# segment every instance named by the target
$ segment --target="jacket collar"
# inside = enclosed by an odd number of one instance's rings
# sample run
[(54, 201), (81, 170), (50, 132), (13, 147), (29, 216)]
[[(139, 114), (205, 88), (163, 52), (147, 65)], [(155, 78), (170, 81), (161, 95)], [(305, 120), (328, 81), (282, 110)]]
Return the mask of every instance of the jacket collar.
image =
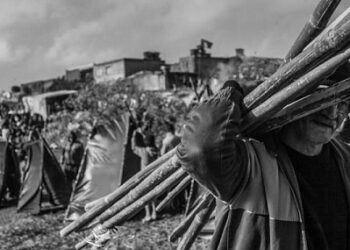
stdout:
[(276, 157), (280, 169), (287, 179), (296, 201), (300, 215), (300, 217), (304, 222), (304, 216), (302, 207), (302, 203), (300, 191), (295, 171), (284, 145), (280, 139), (280, 136), (278, 136), (278, 133), (274, 132), (275, 133), (268, 134), (262, 138), (265, 144), (266, 148), (268, 152)]

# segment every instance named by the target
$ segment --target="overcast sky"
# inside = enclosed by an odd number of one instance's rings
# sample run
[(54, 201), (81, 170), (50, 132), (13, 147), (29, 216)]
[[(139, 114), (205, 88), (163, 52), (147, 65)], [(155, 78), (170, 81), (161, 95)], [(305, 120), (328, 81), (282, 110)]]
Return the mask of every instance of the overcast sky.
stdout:
[[(11, 86), (30, 81), (51, 78), (63, 75), (66, 68), (83, 64), (127, 57), (141, 58), (144, 50), (159, 51), (163, 59), (170, 63), (176, 62), (179, 58), (189, 54), (189, 50), (199, 44), (201, 37), (214, 43), (211, 52), (213, 56), (233, 56), (236, 48), (240, 47), (245, 49), (247, 55), (283, 57), (309, 17), (319, 0), (156, 0), (9, 0), (0, 0), (0, 89), (10, 89)], [(338, 14), (350, 5), (349, 0), (343, 0), (337, 10)]]

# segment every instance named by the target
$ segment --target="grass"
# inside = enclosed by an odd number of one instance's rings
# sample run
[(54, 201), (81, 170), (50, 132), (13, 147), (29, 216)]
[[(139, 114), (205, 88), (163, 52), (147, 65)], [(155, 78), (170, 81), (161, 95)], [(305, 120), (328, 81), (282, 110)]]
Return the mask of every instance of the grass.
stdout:
[[(60, 211), (53, 213), (49, 213), (37, 216), (16, 213), (15, 207), (0, 209), (0, 249), (7, 250), (53, 250), (61, 249), (63, 250), (74, 249), (75, 244), (84, 239), (88, 232), (75, 233), (64, 238), (59, 237), (59, 232), (64, 226), (64, 211)], [(177, 243), (171, 243), (167, 241), (168, 236), (181, 220), (183, 216), (179, 215), (172, 216), (168, 215), (161, 219), (153, 222), (143, 224), (138, 220), (127, 222), (122, 226), (118, 227), (118, 231), (104, 249), (133, 250), (143, 249), (141, 250), (176, 249)], [(192, 248), (194, 250), (203, 250), (208, 249), (208, 240), (197, 239)], [(90, 246), (88, 249), (92, 249)]]

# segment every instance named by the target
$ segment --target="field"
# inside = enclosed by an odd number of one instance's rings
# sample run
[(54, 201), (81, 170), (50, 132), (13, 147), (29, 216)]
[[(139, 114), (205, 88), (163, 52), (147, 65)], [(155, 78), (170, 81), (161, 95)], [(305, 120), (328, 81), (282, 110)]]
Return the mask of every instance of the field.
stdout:
[[(64, 211), (60, 211), (43, 214), (36, 216), (16, 212), (15, 206), (4, 208), (0, 208), (0, 250), (52, 250), (61, 249), (63, 250), (74, 249), (75, 244), (83, 239), (86, 233), (75, 233), (65, 238), (59, 237), (59, 232), (63, 225)], [(118, 232), (111, 241), (104, 249), (117, 249), (122, 250), (130, 249), (134, 250), (139, 249), (151, 249), (155, 250), (160, 249), (176, 249), (177, 244), (168, 242), (167, 237), (178, 224), (182, 218), (182, 215), (164, 215), (159, 220), (144, 224), (139, 220), (130, 221), (118, 228)], [(193, 250), (201, 250), (208, 249), (208, 240), (198, 239), (192, 247)], [(91, 247), (86, 249), (92, 249)]]

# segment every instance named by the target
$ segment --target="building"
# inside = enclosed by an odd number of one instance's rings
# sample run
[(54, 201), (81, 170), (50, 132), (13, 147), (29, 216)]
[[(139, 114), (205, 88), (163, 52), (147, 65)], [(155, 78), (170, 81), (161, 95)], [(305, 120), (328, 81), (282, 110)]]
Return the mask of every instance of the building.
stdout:
[(127, 84), (128, 85), (133, 85), (137, 90), (142, 91), (159, 91), (166, 90), (170, 88), (170, 86), (167, 86), (167, 82), (166, 75), (161, 71), (140, 71), (124, 79), (123, 82)]
[[(228, 80), (236, 80), (242, 85), (251, 85), (253, 81), (254, 88), (259, 83), (274, 73), (278, 68), (282, 64), (283, 60), (278, 58), (258, 57), (250, 57), (245, 55), (244, 49), (240, 48), (236, 49), (235, 55), (230, 57), (213, 57), (208, 53), (206, 53), (203, 45), (199, 45), (196, 49), (191, 50), (190, 56), (180, 58), (178, 63), (170, 65), (169, 73), (171, 77), (169, 77), (170, 85), (176, 84), (177, 86), (182, 85), (188, 85), (188, 78), (191, 84), (199, 84), (203, 82), (214, 82), (219, 85)], [(198, 47), (200, 47), (199, 53), (198, 51)]]
[(20, 84), (23, 93), (24, 93), (28, 95), (34, 95), (44, 93), (50, 91), (51, 91), (51, 89), (55, 84), (56, 79), (54, 77), (53, 79), (41, 80), (25, 83)]
[(116, 60), (94, 64), (93, 73), (94, 79), (96, 83), (106, 83), (124, 79), (129, 76), (138, 72), (143, 71), (159, 71), (165, 63), (164, 61), (160, 59), (158, 52), (145, 52), (143, 59), (128, 58), (124, 58)]
[(71, 68), (66, 70), (65, 75), (65, 80), (71, 82), (78, 81), (82, 82), (86, 82), (90, 80), (92, 80), (93, 74), (93, 70), (94, 64), (92, 63), (88, 64), (74, 67)]
[(233, 79), (238, 80), (261, 80), (273, 74), (284, 60), (278, 58), (256, 57), (246, 57), (243, 49), (236, 49), (236, 55), (231, 57), (212, 57), (209, 55), (204, 57), (198, 56), (191, 50), (191, 56), (180, 58), (178, 63), (170, 65), (170, 73), (182, 73), (195, 74), (199, 79), (214, 78), (228, 78), (223, 80)]
[(65, 90), (75, 90), (80, 89), (83, 85), (84, 87), (84, 82), (76, 81), (69, 81), (65, 80), (65, 77), (56, 77), (58, 78), (54, 78), (45, 80), (41, 80), (25, 83), (20, 84), (21, 92), (24, 96), (31, 95), (36, 95), (54, 91)]

